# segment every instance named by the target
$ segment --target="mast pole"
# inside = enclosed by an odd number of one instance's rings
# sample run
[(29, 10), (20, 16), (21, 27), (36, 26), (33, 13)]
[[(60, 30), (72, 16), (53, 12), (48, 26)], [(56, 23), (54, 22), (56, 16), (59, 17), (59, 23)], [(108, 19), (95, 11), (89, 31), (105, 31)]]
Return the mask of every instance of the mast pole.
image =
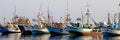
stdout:
[(81, 14), (82, 18), (82, 21), (81, 19), (82, 22), (82, 26), (84, 23), (83, 24), (84, 17), (83, 16), (83, 12), (81, 11), (82, 16)]
[(110, 26), (111, 21), (110, 23), (110, 13), (108, 13), (108, 23)]
[(47, 9), (48, 16), (48, 24), (50, 22), (50, 18), (49, 11), (49, 0), (48, 3), (48, 8), (47, 6), (48, 10)]
[(67, 1), (67, 7), (66, 11), (67, 9), (67, 15), (69, 10), (68, 7), (68, 0)]
[(14, 7), (14, 11), (13, 16), (16, 16), (16, 4)]
[(119, 16), (118, 15), (119, 25), (120, 27), (120, 4), (119, 2), (118, 12)]
[(116, 24), (116, 15), (118, 14), (114, 14), (114, 24)]
[(6, 23), (6, 19), (4, 15), (3, 21), (4, 19), (4, 25)]
[(87, 9), (87, 14), (86, 12), (87, 18), (87, 23), (89, 26), (89, 16), (90, 18), (89, 8), (88, 7), (90, 6), (87, 2), (87, 6), (86, 5)]
[(66, 23), (65, 21), (66, 25), (68, 25), (69, 21), (69, 18), (70, 14), (68, 14), (69, 9), (68, 8), (68, 0), (67, 0), (67, 4), (66, 13), (66, 18), (65, 19)]
[(13, 17), (17, 16), (16, 15), (16, 2), (14, 0), (14, 5), (15, 3), (14, 8)]
[(117, 7), (118, 11), (118, 16), (117, 14), (118, 18), (117, 16), (118, 20), (117, 23), (118, 21), (118, 27), (120, 24), (120, 3), (118, 1), (118, 0), (115, 1), (118, 2), (117, 4), (119, 5), (117, 5), (118, 9)]

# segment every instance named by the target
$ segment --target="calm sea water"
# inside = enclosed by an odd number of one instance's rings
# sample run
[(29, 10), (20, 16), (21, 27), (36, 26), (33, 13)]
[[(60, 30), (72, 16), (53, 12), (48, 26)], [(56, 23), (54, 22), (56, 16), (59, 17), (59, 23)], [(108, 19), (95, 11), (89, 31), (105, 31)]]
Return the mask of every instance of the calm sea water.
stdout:
[(53, 36), (49, 34), (39, 35), (23, 35), (20, 33), (6, 34), (4, 34), (0, 33), (0, 40), (120, 40), (120, 36), (77, 36), (63, 35), (57, 36)]

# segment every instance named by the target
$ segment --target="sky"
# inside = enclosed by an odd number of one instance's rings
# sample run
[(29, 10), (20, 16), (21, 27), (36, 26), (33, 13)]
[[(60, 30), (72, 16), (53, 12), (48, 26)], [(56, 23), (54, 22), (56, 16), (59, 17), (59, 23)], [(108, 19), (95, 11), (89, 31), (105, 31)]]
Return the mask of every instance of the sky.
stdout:
[[(64, 17), (67, 12), (67, 0), (0, 0), (0, 22), (4, 22), (3, 21), (4, 16), (6, 19), (6, 21), (11, 21), (12, 16), (13, 18), (13, 14), (15, 11), (15, 5), (16, 7), (16, 15), (23, 16), (24, 16), (30, 19), (34, 19), (38, 18), (35, 16), (39, 13), (37, 12), (42, 12), (46, 17), (47, 15), (48, 6), (49, 4), (50, 15), (52, 15), (57, 21), (61, 16)], [(84, 14), (85, 16), (86, 10), (88, 8), (89, 8), (91, 15), (94, 19), (96, 22), (100, 22), (108, 20), (107, 19), (107, 14), (110, 13), (111, 13), (111, 16), (113, 16), (113, 14), (120, 12), (119, 10), (118, 12), (118, 9), (119, 5), (118, 5), (120, 2), (120, 0), (68, 0), (68, 13), (72, 14), (71, 15), (72, 20), (76, 20), (77, 17), (81, 17), (81, 14)], [(88, 2), (89, 5), (91, 6), (87, 7), (86, 7)], [(41, 7), (41, 10), (38, 9)]]

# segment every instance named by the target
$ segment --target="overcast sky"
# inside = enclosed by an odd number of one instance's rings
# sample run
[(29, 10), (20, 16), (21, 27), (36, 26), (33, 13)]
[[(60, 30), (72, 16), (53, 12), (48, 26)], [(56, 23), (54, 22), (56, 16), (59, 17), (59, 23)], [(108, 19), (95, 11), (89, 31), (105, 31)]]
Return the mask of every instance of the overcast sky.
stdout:
[[(43, 15), (47, 15), (47, 8), (49, 3), (50, 12), (52, 16), (53, 14), (54, 18), (58, 19), (62, 16), (65, 16), (66, 12), (67, 2), (67, 0), (0, 0), (0, 21), (3, 22), (3, 17), (6, 17), (6, 20), (10, 21), (13, 16), (14, 10), (15, 8), (14, 7), (16, 6), (16, 14), (20, 16), (25, 16), (31, 19), (34, 18), (36, 18), (37, 13), (38, 14), (40, 6), (41, 4), (41, 12), (45, 14)], [(87, 6), (86, 8), (87, 2), (88, 2), (90, 6), (89, 5), (90, 12), (92, 16), (97, 22), (102, 21), (106, 21), (107, 19), (107, 13), (111, 13), (111, 15), (112, 15), (118, 12), (118, 5), (120, 2), (120, 0), (68, 0), (69, 12), (70, 13), (73, 20), (76, 20), (74, 19), (80, 16), (81, 18), (81, 10), (84, 15), (86, 12), (86, 10)]]

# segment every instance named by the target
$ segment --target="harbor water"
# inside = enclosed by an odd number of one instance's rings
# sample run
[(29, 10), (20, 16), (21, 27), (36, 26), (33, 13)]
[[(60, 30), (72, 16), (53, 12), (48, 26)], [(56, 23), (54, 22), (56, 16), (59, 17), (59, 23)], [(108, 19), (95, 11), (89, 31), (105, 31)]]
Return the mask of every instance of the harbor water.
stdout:
[(120, 36), (76, 36), (64, 35), (60, 35), (54, 36), (49, 34), (37, 35), (22, 35), (21, 33), (17, 33), (7, 34), (3, 33), (5, 34), (1, 33), (0, 34), (0, 40), (120, 40)]

